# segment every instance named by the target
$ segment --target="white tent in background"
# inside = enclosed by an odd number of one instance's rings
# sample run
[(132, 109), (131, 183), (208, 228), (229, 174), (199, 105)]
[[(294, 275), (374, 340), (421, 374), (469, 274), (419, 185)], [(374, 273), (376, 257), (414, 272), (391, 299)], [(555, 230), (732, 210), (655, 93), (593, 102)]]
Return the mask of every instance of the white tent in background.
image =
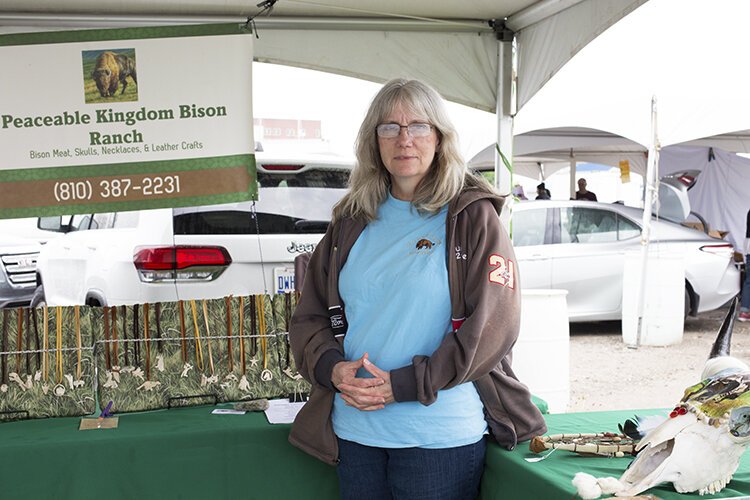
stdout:
[(692, 211), (697, 213), (709, 223), (711, 229), (721, 230), (730, 232), (725, 239), (731, 242), (739, 252), (744, 246), (747, 214), (750, 209), (750, 159), (717, 148), (688, 146), (671, 146), (662, 150), (660, 154), (660, 173), (663, 175), (684, 170), (700, 170), (701, 173), (696, 183), (688, 193)]
[[(514, 133), (521, 134), (534, 130), (575, 126), (607, 131), (645, 146), (651, 143), (651, 101), (654, 96), (658, 104), (658, 138), (662, 147), (722, 134), (724, 140), (746, 146), (726, 133), (750, 129), (750, 93), (746, 90), (750, 77), (750, 66), (741, 63), (750, 39), (746, 21), (750, 15), (750, 4), (744, 0), (724, 0), (708, 4), (701, 0), (655, 0), (647, 3), (585, 48), (562, 69), (516, 116)], [(696, 36), (695, 26), (710, 27), (710, 37)], [(597, 60), (596, 71), (591, 71), (586, 65), (587, 60)]]
[[(571, 167), (571, 162), (580, 163), (593, 163), (618, 167), (621, 160), (628, 160), (631, 171), (643, 175), (646, 167), (646, 148), (627, 139), (607, 132), (579, 127), (562, 127), (550, 129), (531, 131), (514, 137), (514, 153), (513, 166), (515, 174), (537, 179), (544, 180), (559, 170)], [(484, 169), (491, 167), (497, 154), (494, 144), (490, 144), (468, 161), (470, 167)]]

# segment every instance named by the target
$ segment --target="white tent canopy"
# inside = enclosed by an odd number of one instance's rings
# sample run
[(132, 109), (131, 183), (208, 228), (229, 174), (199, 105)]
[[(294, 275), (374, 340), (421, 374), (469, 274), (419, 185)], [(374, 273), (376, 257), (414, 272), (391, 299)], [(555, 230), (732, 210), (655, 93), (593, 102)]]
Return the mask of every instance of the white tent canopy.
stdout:
[[(462, 2), (443, 0), (358, 0), (292, 1), (278, 0), (269, 16), (261, 16), (256, 19), (259, 37), (255, 44), (255, 60), (321, 70), (381, 82), (397, 76), (420, 78), (435, 86), (447, 99), (491, 112), (496, 112), (501, 59), (497, 34), (487, 21), (505, 21), (504, 26), (517, 33), (518, 55), (518, 103), (520, 107), (576, 53), (594, 38), (647, 0), (505, 0)], [(215, 22), (242, 22), (259, 11), (254, 2), (235, 0), (208, 3), (204, 0), (78, 0), (4, 0), (0, 5), (0, 32), (23, 26), (62, 28), (71, 27), (133, 26), (175, 23)]]
[[(513, 166), (515, 174), (543, 180), (560, 170), (569, 167), (572, 159), (578, 163), (595, 163), (617, 167), (622, 160), (628, 160), (631, 171), (644, 175), (646, 166), (646, 148), (627, 139), (606, 132), (576, 127), (567, 127), (528, 132), (514, 137), (514, 155)], [(493, 166), (496, 153), (495, 144), (490, 144), (469, 161), (469, 167), (485, 169)]]
[[(745, 21), (750, 15), (750, 4), (744, 0), (724, 0), (709, 4), (700, 0), (656, 0), (647, 3), (585, 48), (560, 71), (516, 116), (515, 133), (552, 128), (576, 126), (608, 131), (643, 145), (651, 144), (651, 98), (656, 97), (659, 143), (665, 146), (750, 128), (750, 95), (747, 91), (750, 69), (743, 61), (750, 37)], [(596, 68), (589, 66), (591, 60), (596, 61)]]

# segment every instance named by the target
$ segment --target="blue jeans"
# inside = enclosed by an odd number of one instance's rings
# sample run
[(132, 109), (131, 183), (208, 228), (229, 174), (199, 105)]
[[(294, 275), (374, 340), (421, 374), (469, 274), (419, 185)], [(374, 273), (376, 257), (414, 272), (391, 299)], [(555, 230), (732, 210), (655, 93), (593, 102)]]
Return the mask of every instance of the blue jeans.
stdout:
[(484, 467), (486, 441), (484, 437), (476, 443), (459, 447), (440, 449), (411, 448), (395, 449), (370, 447), (338, 438), (340, 462), (337, 467), (341, 496), (345, 500), (474, 500), (478, 495), (480, 481)]
[(741, 305), (740, 310), (744, 312), (750, 311), (750, 254), (747, 254), (745, 262), (745, 277), (744, 282), (742, 287), (741, 298)]

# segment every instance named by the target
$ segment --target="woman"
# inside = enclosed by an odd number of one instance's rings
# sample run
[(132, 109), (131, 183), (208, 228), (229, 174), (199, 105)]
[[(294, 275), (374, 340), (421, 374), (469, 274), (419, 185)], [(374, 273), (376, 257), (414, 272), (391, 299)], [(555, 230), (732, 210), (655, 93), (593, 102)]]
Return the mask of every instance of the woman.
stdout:
[(547, 431), (540, 413), (531, 402), (528, 390), (515, 378), (508, 357), (518, 334), (520, 306), (519, 283), (512, 246), (497, 217), (503, 201), (486, 182), (468, 173), (458, 151), (458, 139), (439, 94), (421, 82), (398, 79), (388, 82), (376, 95), (360, 129), (356, 145), (357, 164), (352, 173), (349, 193), (334, 207), (332, 223), (310, 260), (301, 297), (290, 327), (291, 344), (300, 373), (313, 385), (309, 400), (296, 419), (289, 438), (293, 444), (324, 461), (337, 464), (342, 498), (368, 499), (413, 498), (446, 499), (475, 498), (482, 473), (487, 432), (506, 448)]

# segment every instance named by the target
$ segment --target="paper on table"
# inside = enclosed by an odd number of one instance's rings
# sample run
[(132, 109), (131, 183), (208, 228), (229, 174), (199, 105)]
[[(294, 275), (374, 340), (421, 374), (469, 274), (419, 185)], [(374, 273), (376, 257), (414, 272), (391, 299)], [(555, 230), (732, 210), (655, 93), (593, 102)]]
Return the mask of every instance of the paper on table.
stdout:
[(290, 403), (288, 399), (279, 399), (275, 400), (269, 400), (269, 407), (265, 411), (266, 416), (270, 424), (287, 424), (293, 422), (297, 414), (304, 405), (304, 402), (300, 402)]
[(228, 409), (226, 408), (216, 408), (211, 412), (212, 414), (229, 415), (243, 415), (247, 412), (243, 410)]

